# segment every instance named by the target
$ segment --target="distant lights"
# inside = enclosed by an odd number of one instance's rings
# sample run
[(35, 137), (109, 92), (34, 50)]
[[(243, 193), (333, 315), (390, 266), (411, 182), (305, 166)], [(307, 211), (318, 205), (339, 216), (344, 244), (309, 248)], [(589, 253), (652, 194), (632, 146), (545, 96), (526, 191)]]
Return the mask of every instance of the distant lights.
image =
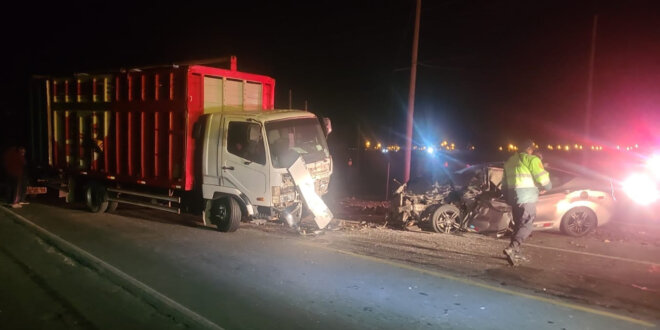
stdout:
[(395, 144), (396, 145), (389, 145), (386, 150), (391, 151), (398, 152), (400, 150), (400, 146), (399, 146)]

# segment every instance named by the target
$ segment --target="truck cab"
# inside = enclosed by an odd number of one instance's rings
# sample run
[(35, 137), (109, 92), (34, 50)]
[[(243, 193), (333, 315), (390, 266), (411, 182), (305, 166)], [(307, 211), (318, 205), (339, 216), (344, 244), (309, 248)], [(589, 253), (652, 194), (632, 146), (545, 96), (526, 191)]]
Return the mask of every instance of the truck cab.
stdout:
[(266, 112), (221, 112), (206, 114), (200, 117), (195, 128), (195, 138), (202, 147), (200, 166), (202, 193), (205, 202), (204, 221), (205, 225), (217, 225), (220, 230), (233, 232), (243, 218), (271, 220), (282, 220), (292, 225), (299, 222), (302, 212), (302, 200), (288, 169), (300, 156), (314, 182), (314, 189), (317, 195), (321, 196), (327, 193), (329, 181), (332, 171), (332, 161), (327, 145), (324, 132), (317, 117), (310, 112), (294, 110), (275, 110)]

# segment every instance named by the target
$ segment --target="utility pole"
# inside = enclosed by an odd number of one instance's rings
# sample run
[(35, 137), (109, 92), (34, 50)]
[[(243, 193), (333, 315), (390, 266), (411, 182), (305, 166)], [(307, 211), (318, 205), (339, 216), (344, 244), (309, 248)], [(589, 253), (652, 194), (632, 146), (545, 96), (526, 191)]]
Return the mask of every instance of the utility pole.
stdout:
[(287, 108), (292, 109), (292, 91), (293, 90), (289, 89), (289, 107)]
[(304, 110), (307, 111), (308, 111), (308, 102), (309, 101), (305, 100), (304, 105)]
[(406, 147), (404, 151), (405, 153), (404, 176), (404, 182), (408, 182), (410, 178), (412, 145), (413, 131), (414, 109), (415, 88), (416, 80), (416, 75), (418, 51), (419, 31), (421, 8), (421, 0), (417, 0), (415, 26), (413, 39), (411, 69), (408, 106), (406, 129)]
[[(587, 88), (587, 97), (586, 101), (584, 129), (585, 134), (585, 138), (587, 141), (591, 141), (591, 117), (593, 100), (593, 83), (594, 69), (595, 53), (597, 32), (598, 22), (598, 14), (594, 15), (592, 30), (592, 35), (590, 47), (590, 51)], [(586, 153), (583, 153), (583, 165), (586, 165), (586, 159), (587, 161)]]

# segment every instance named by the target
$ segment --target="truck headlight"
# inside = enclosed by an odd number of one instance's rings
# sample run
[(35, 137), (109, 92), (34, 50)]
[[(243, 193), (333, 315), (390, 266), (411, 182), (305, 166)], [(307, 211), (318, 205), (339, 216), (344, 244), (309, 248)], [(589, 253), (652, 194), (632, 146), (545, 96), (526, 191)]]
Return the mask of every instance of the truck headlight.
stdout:
[(272, 186), (271, 190), (273, 198), (273, 205), (285, 205), (290, 202), (295, 201), (296, 197), (296, 188), (293, 184), (293, 180), (289, 174), (283, 174), (282, 177), (282, 186)]

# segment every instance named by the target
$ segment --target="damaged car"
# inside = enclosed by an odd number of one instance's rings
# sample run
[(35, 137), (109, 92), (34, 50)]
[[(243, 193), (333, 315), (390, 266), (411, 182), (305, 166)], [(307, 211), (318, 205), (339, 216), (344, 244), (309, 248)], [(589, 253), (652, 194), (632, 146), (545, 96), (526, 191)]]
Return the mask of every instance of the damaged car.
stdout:
[[(415, 224), (442, 233), (451, 233), (457, 231), (467, 231), (483, 233), (496, 233), (499, 238), (513, 229), (513, 219), (510, 206), (504, 200), (502, 185), (504, 177), (503, 163), (489, 163), (469, 167), (453, 173), (442, 182), (419, 178), (410, 181), (410, 186), (402, 183), (395, 191), (388, 214), (388, 220), (405, 228)], [(608, 223), (612, 215), (616, 199), (611, 181), (590, 177), (559, 168), (547, 167), (554, 188), (540, 195), (537, 205), (537, 213), (534, 223), (535, 230), (556, 231), (575, 237), (583, 236), (591, 232), (598, 226)], [(426, 188), (417, 181), (427, 182)]]
[(471, 231), (475, 232), (505, 234), (512, 226), (511, 208), (503, 199), (501, 188), (502, 170), (489, 164), (477, 165), (437, 178), (430, 179), (422, 177), (414, 179), (407, 183), (402, 184), (395, 190), (388, 214), (388, 222), (396, 224), (405, 229), (415, 225), (424, 228), (428, 228), (439, 233), (450, 233), (458, 231)]

